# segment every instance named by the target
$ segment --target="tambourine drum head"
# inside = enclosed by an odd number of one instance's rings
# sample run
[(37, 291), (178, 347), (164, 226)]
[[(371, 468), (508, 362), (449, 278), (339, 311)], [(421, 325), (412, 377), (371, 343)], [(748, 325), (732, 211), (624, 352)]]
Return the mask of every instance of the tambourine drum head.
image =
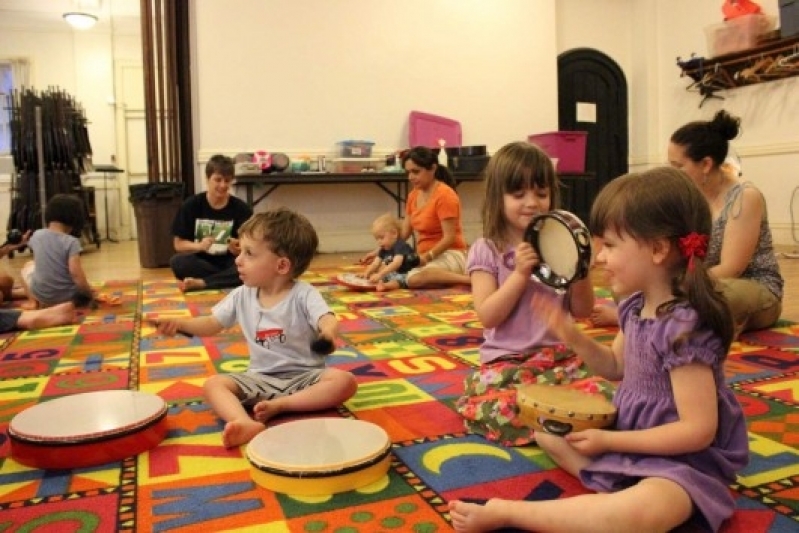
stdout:
[(385, 476), (390, 465), (391, 442), (387, 434), (381, 427), (366, 421), (332, 418), (314, 418), (288, 422), (271, 427), (257, 435), (247, 446), (246, 455), (252, 466), (251, 472), (254, 480), (263, 487), (276, 492), (299, 495), (324, 495), (353, 490), (375, 482)]
[(554, 273), (567, 279), (572, 279), (576, 275), (579, 258), (577, 248), (572, 245), (573, 237), (571, 232), (567, 226), (553, 218), (543, 218), (541, 222), (541, 227), (538, 234), (538, 248), (540, 256), (544, 258)]
[(353, 273), (342, 273), (337, 276), (337, 281), (349, 289), (359, 291), (371, 291), (376, 289), (376, 284), (371, 283), (370, 281)]
[(12, 419), (8, 431), (11, 443), (11, 454), (19, 463), (46, 469), (86, 467), (108, 463), (141, 453), (158, 445), (166, 435), (167, 405), (160, 396), (138, 391), (110, 390), (76, 394), (40, 403), (22, 411)]
[(525, 234), (525, 240), (533, 246), (539, 255), (540, 263), (532, 273), (544, 283), (558, 289), (566, 288), (570, 283), (587, 275), (590, 266), (591, 250), (590, 234), (582, 221), (570, 212), (559, 210), (554, 210), (538, 216), (531, 222)]
[(610, 426), (616, 421), (616, 407), (601, 394), (588, 393), (558, 385), (548, 385), (530, 384), (517, 387), (517, 400), (521, 419), (536, 430), (561, 435), (571, 432), (592, 428), (602, 428)]

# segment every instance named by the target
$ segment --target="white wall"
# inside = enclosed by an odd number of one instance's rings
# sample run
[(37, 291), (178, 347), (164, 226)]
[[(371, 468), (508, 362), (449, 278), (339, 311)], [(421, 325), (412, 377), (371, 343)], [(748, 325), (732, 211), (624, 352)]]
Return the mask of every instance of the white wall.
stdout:
[[(454, 118), (462, 123), (464, 144), (486, 144), (492, 152), (509, 141), (524, 139), (531, 133), (557, 129), (557, 91), (554, 2), (550, 0), (505, 0), (500, 4), (483, 0), (338, 1), (234, 0), (222, 3), (195, 2), (197, 101), (194, 118), (199, 132), (196, 144), (202, 162), (215, 152), (231, 154), (261, 149), (286, 152), (291, 155), (324, 153), (333, 156), (336, 142), (347, 139), (368, 139), (376, 142), (375, 153), (391, 152), (408, 146), (407, 118), (410, 111), (418, 110)], [(396, 207), (393, 201), (374, 185), (280, 187), (258, 210), (283, 204), (304, 212), (319, 229), (323, 251), (367, 249), (374, 244), (368, 230), (374, 216)], [(472, 239), (479, 234), (480, 184), (465, 184), (459, 189), (464, 206), (466, 233)], [(236, 32), (220, 31), (220, 21)]]
[[(375, 153), (388, 152), (407, 144), (407, 113), (414, 109), (452, 117), (463, 122), (464, 144), (487, 144), (493, 152), (505, 142), (557, 128), (556, 55), (578, 46), (598, 49), (620, 63), (629, 84), (631, 169), (644, 168), (665, 162), (666, 143), (673, 129), (689, 120), (709, 118), (722, 107), (743, 118), (743, 133), (733, 146), (743, 159), (744, 174), (765, 192), (776, 242), (793, 246), (791, 217), (799, 208), (791, 193), (799, 186), (799, 77), (724, 92), (725, 101), (711, 100), (699, 109), (700, 96), (685, 90), (689, 80), (681, 76), (675, 58), (706, 54), (705, 26), (721, 21), (721, 2), (626, 0), (461, 0), (355, 1), (230, 0), (191, 3), (195, 25), (193, 66), (198, 189), (205, 185), (201, 170), (209, 155), (218, 152), (232, 154), (261, 148), (295, 154), (322, 152), (332, 154), (338, 140), (362, 137), (376, 141)], [(114, 109), (125, 102), (108, 103), (114, 93), (113, 62), (140, 61), (140, 39), (134, 35), (112, 35), (108, 30), (78, 35), (69, 30), (43, 31), (15, 28), (0, 20), (0, 57), (23, 55), (32, 58), (34, 87), (60, 86), (86, 106), (95, 161), (105, 163), (123, 150), (114, 132)], [(304, 211), (318, 225), (325, 251), (363, 249), (371, 247), (368, 226), (375, 214), (395, 208), (394, 202), (374, 185), (298, 186), (279, 188), (259, 209), (284, 204)], [(466, 184), (460, 187), (470, 239), (479, 231), (480, 184)], [(7, 219), (7, 184), (0, 179), (0, 230)], [(126, 208), (127, 192), (111, 190), (112, 230), (115, 217), (114, 193)], [(87, 183), (98, 187), (98, 207), (103, 207), (100, 176), (87, 176)], [(778, 14), (777, 0), (760, 0), (767, 13)]]
[[(687, 60), (692, 55), (709, 56), (705, 27), (722, 22), (721, 2), (697, 2), (693, 0), (673, 0), (669, 2), (652, 2), (636, 0), (605, 0), (601, 2), (586, 2), (578, 0), (559, 0), (557, 4), (558, 30), (558, 53), (577, 47), (594, 47), (616, 60), (624, 71), (629, 84), (630, 126), (630, 155), (631, 171), (665, 163), (668, 139), (674, 130), (688, 121), (709, 119), (721, 108), (742, 119), (742, 134), (731, 144), (742, 160), (744, 176), (762, 190), (767, 201), (775, 243), (794, 246), (792, 220), (799, 215), (799, 199), (792, 194), (799, 186), (799, 106), (796, 95), (799, 90), (799, 78), (791, 78), (721, 92), (724, 100), (709, 99), (700, 109), (701, 95), (685, 90), (691, 79), (682, 76), (676, 62), (678, 57)], [(778, 0), (763, 0), (758, 3), (768, 15), (779, 16)], [(618, 30), (613, 32), (604, 30), (611, 24)], [(606, 24), (597, 24), (595, 20), (605, 20)]]
[[(100, 27), (84, 32), (72, 30), (66, 26), (35, 29), (27, 25), (18, 25), (12, 20), (3, 20), (0, 24), (0, 57), (25, 57), (31, 60), (30, 87), (40, 93), (51, 88), (65, 91), (84, 109), (94, 162), (100, 164), (109, 164), (125, 147), (119, 145), (116, 133), (116, 107), (125, 103), (115, 101), (114, 63), (130, 61), (141, 63), (141, 40), (137, 35), (127, 32), (120, 34)], [(96, 189), (97, 216), (101, 237), (106, 235), (105, 186), (108, 185), (108, 217), (112, 238), (119, 236), (120, 226), (131, 224), (122, 217), (128, 216), (126, 181), (124, 174), (104, 183), (101, 173), (90, 173), (83, 176), (83, 184)], [(0, 176), (0, 234), (4, 234), (10, 207), (9, 176)]]
[[(662, 60), (660, 68), (662, 80), (659, 98), (660, 117), (658, 135), (663, 152), (671, 132), (687, 120), (710, 119), (716, 111), (723, 108), (742, 119), (742, 135), (731, 144), (741, 158), (745, 178), (755, 183), (763, 192), (767, 201), (772, 230), (776, 243), (788, 245), (799, 244), (792, 237), (792, 213), (799, 216), (799, 201), (791, 194), (799, 188), (799, 100), (799, 78), (795, 77), (722, 92), (725, 100), (708, 100), (702, 108), (697, 107), (702, 97), (685, 89), (689, 79), (679, 77), (679, 68), (665, 60), (679, 55), (686, 59), (693, 52), (703, 56), (707, 51), (704, 29), (707, 25), (720, 22), (720, 6), (687, 0), (680, 0), (657, 12), (660, 23), (663, 28), (678, 27), (684, 29), (679, 33), (663, 32), (661, 38)], [(767, 14), (778, 15), (777, 0), (764, 0), (759, 3)], [(691, 20), (691, 25), (686, 27), (685, 20)]]

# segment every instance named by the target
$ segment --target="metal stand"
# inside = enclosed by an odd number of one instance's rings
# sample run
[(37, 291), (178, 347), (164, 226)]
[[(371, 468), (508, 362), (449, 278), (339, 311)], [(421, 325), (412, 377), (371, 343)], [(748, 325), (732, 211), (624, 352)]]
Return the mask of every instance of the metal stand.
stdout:
[(108, 193), (107, 180), (109, 174), (117, 174), (125, 171), (113, 165), (95, 165), (94, 167), (95, 171), (103, 173), (104, 199), (105, 220), (106, 234), (106, 239), (111, 242), (117, 243), (118, 241), (110, 237), (109, 213), (108, 204)]

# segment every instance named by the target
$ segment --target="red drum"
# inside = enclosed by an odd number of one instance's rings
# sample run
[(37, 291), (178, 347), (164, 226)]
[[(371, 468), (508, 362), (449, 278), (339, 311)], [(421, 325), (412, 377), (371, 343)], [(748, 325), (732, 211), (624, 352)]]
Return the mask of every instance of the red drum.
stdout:
[(32, 467), (44, 469), (68, 469), (99, 465), (123, 459), (146, 451), (158, 445), (165, 437), (167, 430), (167, 406), (163, 399), (157, 395), (136, 391), (110, 390), (76, 394), (44, 402), (23, 410), (12, 419), (8, 429), (11, 447), (11, 456), (18, 462)]
[(369, 280), (352, 273), (341, 273), (336, 278), (337, 282), (354, 291), (372, 291), (376, 290), (376, 284), (371, 283)]
[(246, 454), (251, 466), (252, 479), (264, 488), (281, 493), (306, 496), (328, 495), (357, 489), (376, 482), (385, 476), (391, 463), (391, 442), (387, 434), (381, 427), (366, 421), (338, 418), (314, 418), (288, 422), (270, 427), (256, 436), (247, 446)]
[(562, 210), (553, 210), (535, 217), (527, 228), (524, 239), (532, 245), (540, 257), (540, 263), (534, 268), (533, 273), (538, 279), (547, 285), (557, 289), (564, 289), (574, 281), (585, 278), (589, 272), (591, 260), (591, 235), (584, 223), (575, 214)]

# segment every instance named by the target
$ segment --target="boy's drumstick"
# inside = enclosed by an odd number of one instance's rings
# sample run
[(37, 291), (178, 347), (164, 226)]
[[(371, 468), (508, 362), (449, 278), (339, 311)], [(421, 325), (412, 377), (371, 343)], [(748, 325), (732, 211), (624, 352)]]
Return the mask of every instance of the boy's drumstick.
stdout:
[(311, 343), (311, 350), (316, 353), (323, 355), (328, 355), (332, 354), (335, 350), (335, 346), (332, 340), (325, 337), (319, 337)]

